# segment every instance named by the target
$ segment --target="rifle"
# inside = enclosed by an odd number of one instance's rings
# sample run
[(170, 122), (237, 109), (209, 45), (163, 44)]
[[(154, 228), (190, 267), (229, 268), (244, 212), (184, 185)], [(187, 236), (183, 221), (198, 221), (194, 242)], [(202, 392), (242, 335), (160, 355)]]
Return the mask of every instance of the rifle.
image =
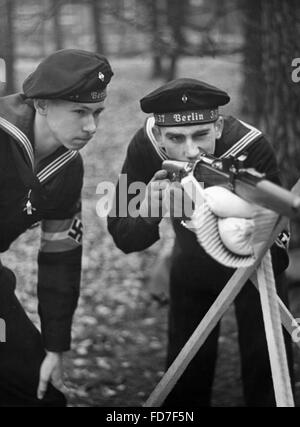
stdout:
[(205, 187), (214, 186), (223, 186), (250, 203), (254, 203), (274, 211), (283, 216), (293, 219), (300, 219), (300, 197), (266, 179), (266, 174), (260, 173), (253, 168), (245, 168), (244, 163), (246, 156), (244, 155), (237, 158), (231, 157), (219, 159), (207, 154), (201, 154), (200, 159), (193, 163), (189, 162), (167, 160), (163, 162), (162, 168), (168, 172), (168, 178), (173, 182), (181, 182), (183, 178), (191, 175), (200, 183), (204, 183)]

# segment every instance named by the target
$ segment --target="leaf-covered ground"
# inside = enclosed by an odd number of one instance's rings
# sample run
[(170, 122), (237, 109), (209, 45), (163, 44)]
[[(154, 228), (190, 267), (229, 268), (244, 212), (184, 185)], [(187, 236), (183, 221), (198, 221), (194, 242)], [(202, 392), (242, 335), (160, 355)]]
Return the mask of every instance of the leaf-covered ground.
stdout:
[[(100, 197), (96, 192), (98, 184), (104, 181), (116, 181), (130, 139), (146, 118), (139, 110), (138, 100), (162, 82), (150, 80), (151, 64), (147, 57), (133, 60), (112, 60), (115, 76), (110, 87), (106, 110), (103, 115), (97, 136), (83, 152), (86, 173), (83, 200), (85, 231), (82, 288), (80, 303), (74, 319), (73, 338), (73, 347), (66, 360), (67, 382), (70, 389), (69, 406), (141, 406), (163, 374), (166, 349), (167, 306), (161, 307), (151, 298), (149, 284), (156, 271), (158, 253), (166, 249), (165, 238), (144, 253), (125, 255), (116, 248), (106, 229), (106, 221), (97, 216), (96, 207)], [(223, 320), (218, 363), (214, 389), (213, 402), (214, 406), (243, 406), (240, 378), (236, 327), (233, 313), (231, 309)], [(18, 293), (31, 318), (38, 324), (36, 309), (36, 259), (38, 248), (39, 230), (35, 229), (20, 238), (5, 255), (4, 261), (18, 273)], [(242, 100), (238, 95), (241, 78), (238, 56), (222, 59), (183, 60), (180, 65), (180, 76), (199, 78), (220, 86), (231, 93), (232, 101), (227, 111), (239, 116), (239, 111)], [(31, 70), (34, 64), (23, 62), (18, 65), (20, 82)], [(300, 357), (297, 351), (296, 359)]]

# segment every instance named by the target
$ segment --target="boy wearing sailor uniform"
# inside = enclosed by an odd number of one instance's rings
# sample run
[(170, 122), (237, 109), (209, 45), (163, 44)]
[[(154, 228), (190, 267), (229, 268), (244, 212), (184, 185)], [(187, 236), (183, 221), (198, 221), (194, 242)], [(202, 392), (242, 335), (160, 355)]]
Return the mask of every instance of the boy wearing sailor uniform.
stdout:
[(66, 400), (62, 392), (62, 354), (70, 349), (72, 318), (77, 305), (80, 283), (83, 227), (81, 220), (81, 192), (83, 181), (83, 163), (79, 152), (94, 136), (106, 96), (106, 87), (113, 74), (107, 59), (101, 55), (85, 51), (69, 49), (56, 52), (45, 59), (25, 81), (22, 93), (0, 98), (0, 251), (5, 253), (16, 238), (37, 222), (41, 222), (42, 232), (41, 244), (38, 260), (38, 308), (41, 321), (41, 335), (29, 320), (14, 293), (15, 279), (13, 272), (6, 267), (0, 265), (0, 318), (5, 322), (6, 330), (5, 342), (0, 342), (0, 406), (65, 406)]
[[(247, 152), (246, 165), (266, 174), (267, 179), (279, 184), (279, 173), (273, 150), (261, 132), (253, 127), (234, 118), (219, 115), (219, 107), (228, 103), (230, 99), (226, 92), (201, 81), (186, 78), (172, 81), (154, 91), (141, 100), (141, 109), (149, 114), (144, 127), (138, 130), (129, 145), (121, 176), (126, 173), (128, 187), (136, 181), (148, 184), (145, 198), (140, 205), (137, 215), (119, 215), (120, 196), (118, 183), (114, 206), (108, 219), (108, 228), (117, 246), (126, 253), (144, 250), (159, 240), (159, 225), (162, 215), (151, 215), (150, 204), (154, 212), (163, 211), (164, 191), (170, 186), (165, 171), (161, 170), (162, 162), (167, 159), (193, 162), (198, 159), (201, 151), (219, 158), (236, 157)], [(182, 225), (182, 217), (176, 217), (176, 201), (173, 205), (172, 221), (176, 236), (170, 275), (170, 294), (167, 365), (172, 363), (235, 270), (223, 266), (210, 257), (199, 245), (194, 233)], [(238, 324), (242, 374), (245, 401), (248, 406), (276, 406), (259, 296), (253, 284), (247, 283), (235, 301), (236, 316)], [(163, 405), (174, 407), (210, 406), (220, 325), (218, 325), (193, 360)], [(283, 246), (273, 245), (272, 251), (275, 274), (283, 272), (288, 263), (287, 251)], [(287, 303), (286, 289), (278, 279), (277, 287), (280, 297)], [(288, 359), (292, 370), (291, 340), (286, 336)], [(128, 208), (132, 196), (128, 192)], [(180, 203), (179, 212), (183, 211)]]

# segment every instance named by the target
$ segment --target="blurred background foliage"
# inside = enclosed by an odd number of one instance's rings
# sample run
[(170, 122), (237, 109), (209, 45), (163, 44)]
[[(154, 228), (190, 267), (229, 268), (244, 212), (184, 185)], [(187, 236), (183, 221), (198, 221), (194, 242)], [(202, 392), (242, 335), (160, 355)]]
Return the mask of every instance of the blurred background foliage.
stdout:
[(74, 47), (98, 51), (112, 57), (124, 58), (146, 56), (152, 59), (149, 78), (174, 79), (178, 74), (178, 64), (184, 57), (197, 57), (201, 68), (201, 57), (223, 57), (239, 53), (243, 66), (243, 81), (240, 88), (240, 95), (242, 99), (242, 113), (255, 125), (264, 129), (276, 149), (283, 173), (284, 184), (291, 186), (299, 175), (299, 165), (295, 160), (300, 156), (299, 133), (299, 120), (296, 113), (300, 111), (300, 88), (291, 81), (292, 59), (300, 56), (299, 15), (300, 6), (298, 0), (254, 0), (250, 2), (246, 0), (51, 0), (0, 0), (0, 56), (7, 62), (7, 79), (6, 92), (10, 93), (19, 88), (16, 73), (16, 63), (21, 60), (38, 60), (55, 50)]
[[(178, 76), (179, 63), (190, 57), (197, 58), (200, 71), (205, 58), (223, 58), (230, 61), (233, 55), (241, 63), (242, 79), (239, 89), (240, 115), (245, 119), (265, 132), (275, 149), (280, 166), (284, 185), (291, 188), (300, 175), (300, 118), (300, 85), (292, 81), (292, 60), (300, 57), (300, 4), (298, 0), (224, 0), (23, 0), (0, 0), (0, 57), (5, 59), (7, 66), (7, 82), (1, 93), (11, 93), (20, 89), (20, 79), (17, 71), (19, 66), (32, 68), (32, 64), (53, 51), (65, 48), (82, 48), (101, 52), (112, 58), (151, 58), (151, 64), (147, 73), (149, 79), (171, 80)], [(293, 224), (293, 246), (300, 246), (300, 224)]]
[[(39, 0), (0, 0), (0, 57), (6, 61), (6, 84), (0, 86), (3, 95), (22, 90), (22, 82), (42, 58), (56, 50), (64, 48), (81, 48), (106, 54), (110, 59), (115, 75), (109, 88), (108, 102), (95, 139), (83, 152), (86, 172), (83, 200), (86, 235), (84, 248), (82, 293), (74, 324), (74, 348), (66, 363), (70, 379), (70, 404), (76, 406), (134, 406), (142, 404), (163, 373), (166, 341), (167, 310), (154, 302), (151, 296), (150, 283), (156, 280), (166, 281), (167, 272), (158, 268), (157, 254), (165, 254), (169, 236), (142, 253), (125, 256), (116, 248), (107, 232), (105, 220), (97, 218), (96, 205), (99, 198), (96, 192), (98, 182), (117, 179), (130, 139), (145, 119), (137, 100), (166, 81), (178, 77), (191, 77), (205, 80), (228, 91), (232, 99), (226, 111), (264, 130), (275, 149), (285, 186), (291, 187), (300, 176), (300, 84), (292, 81), (292, 60), (300, 57), (300, 0)], [(242, 401), (237, 344), (237, 332), (232, 309), (224, 318), (220, 340), (220, 356), (214, 388), (213, 404), (219, 406), (241, 406)], [(32, 319), (38, 324), (36, 309), (36, 265), (38, 228), (21, 237), (2, 260), (17, 271), (19, 282), (18, 293)], [(294, 222), (293, 229), (294, 266), (299, 265), (300, 225)], [(296, 317), (300, 312), (299, 296), (294, 299), (293, 311)], [(296, 358), (297, 390), (300, 395), (300, 367)], [(300, 280), (300, 267), (294, 276)]]

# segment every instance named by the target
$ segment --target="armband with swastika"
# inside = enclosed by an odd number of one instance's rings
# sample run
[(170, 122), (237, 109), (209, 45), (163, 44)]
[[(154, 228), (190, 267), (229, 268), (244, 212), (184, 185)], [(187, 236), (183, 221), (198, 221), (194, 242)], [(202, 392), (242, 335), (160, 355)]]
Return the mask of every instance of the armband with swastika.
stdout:
[(78, 214), (73, 218), (65, 220), (49, 220), (43, 221), (42, 225), (41, 248), (41, 252), (61, 252), (71, 250), (76, 248), (82, 244), (83, 236), (83, 225), (81, 220), (81, 216), (82, 215)]
[(68, 236), (73, 239), (79, 244), (83, 243), (82, 242), (83, 234), (83, 226), (82, 222), (79, 218), (75, 218), (71, 227), (68, 233)]

